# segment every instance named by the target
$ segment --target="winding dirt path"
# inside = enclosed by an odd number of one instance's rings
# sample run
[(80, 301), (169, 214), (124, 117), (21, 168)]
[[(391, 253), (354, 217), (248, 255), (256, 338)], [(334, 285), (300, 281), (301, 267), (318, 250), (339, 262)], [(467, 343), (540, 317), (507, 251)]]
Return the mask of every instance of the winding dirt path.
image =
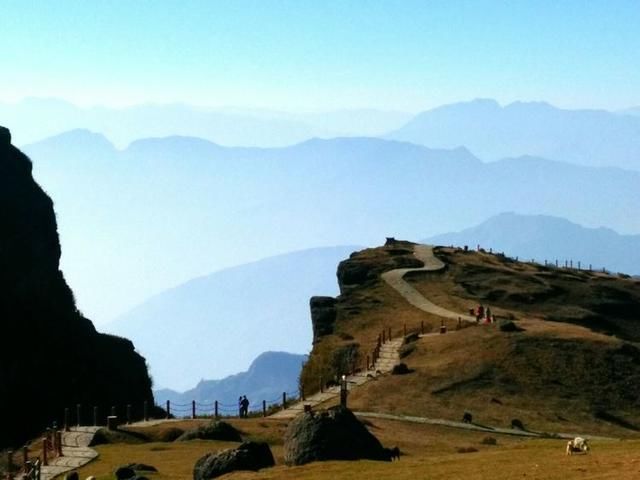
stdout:
[(405, 280), (404, 277), (408, 272), (435, 272), (443, 270), (446, 265), (433, 254), (433, 246), (425, 245), (414, 245), (414, 256), (425, 264), (423, 267), (415, 268), (408, 268), (391, 270), (381, 275), (382, 279), (404, 297), (408, 303), (425, 312), (449, 319), (466, 321), (475, 323), (475, 318), (467, 314), (457, 313), (439, 306), (435, 304), (426, 298)]
[(453, 428), (491, 433), (517, 436), (522, 437), (549, 438), (572, 439), (576, 437), (580, 437), (592, 440), (617, 440), (616, 438), (576, 433), (536, 432), (535, 431), (514, 429), (488, 426), (471, 423), (466, 423), (440, 419), (402, 415), (396, 415), (372, 412), (354, 412), (358, 417), (367, 418), (373, 418), (393, 420), (415, 423), (444, 426)]
[[(445, 266), (443, 262), (435, 257), (432, 246), (424, 245), (414, 245), (414, 256), (424, 263), (424, 267), (397, 269), (382, 274), (383, 280), (396, 290), (412, 305), (426, 312), (446, 318), (457, 320), (459, 318), (465, 321), (475, 322), (475, 318), (468, 315), (461, 314), (448, 310), (436, 305), (427, 299), (408, 283), (403, 278), (406, 273), (417, 271), (427, 271), (431, 272), (444, 270)], [(371, 370), (352, 375), (346, 378), (350, 388), (356, 388), (375, 379), (378, 375), (388, 373), (392, 370), (393, 366), (399, 362), (399, 350), (403, 343), (404, 338), (400, 337), (386, 342), (381, 347), (380, 356)], [(297, 402), (285, 409), (273, 414), (270, 418), (283, 419), (293, 418), (304, 411), (304, 406), (308, 405), (313, 408), (339, 396), (339, 387), (331, 387), (323, 392), (319, 392), (309, 397), (304, 401)]]

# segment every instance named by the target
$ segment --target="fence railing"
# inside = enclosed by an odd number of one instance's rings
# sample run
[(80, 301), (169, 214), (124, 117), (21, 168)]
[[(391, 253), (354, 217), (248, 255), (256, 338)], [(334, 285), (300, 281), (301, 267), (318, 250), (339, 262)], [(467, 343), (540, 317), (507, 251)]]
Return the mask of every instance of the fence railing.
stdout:
[[(26, 445), (21, 450), (21, 465), (16, 466), (15, 460), (18, 460), (14, 451), (7, 451), (7, 472), (5, 476), (5, 480), (14, 480), (17, 476), (25, 480), (40, 480), (41, 476), (41, 467), (49, 465), (50, 460), (63, 456), (62, 445), (62, 432), (54, 429), (47, 429), (45, 436), (41, 440), (41, 448), (39, 451)], [(37, 455), (33, 456), (34, 451)]]
[[(166, 413), (166, 418), (189, 418), (193, 419), (205, 417), (214, 417), (212, 418), (242, 416), (242, 406), (238, 403), (223, 403), (216, 400), (209, 403), (202, 403), (194, 400), (188, 403), (178, 403), (167, 400), (164, 405), (156, 405), (157, 408), (163, 409)], [(247, 412), (250, 415), (259, 415), (266, 416), (272, 411), (279, 408), (284, 409), (298, 398), (302, 398), (301, 392), (296, 391), (292, 392), (284, 392), (278, 398), (267, 400), (263, 400), (249, 404)]]
[[(534, 258), (529, 259), (520, 258), (520, 256), (510, 257), (503, 252), (499, 252), (495, 251), (491, 248), (485, 249), (478, 244), (476, 248), (477, 252), (487, 253), (501, 256), (512, 260), (516, 262), (530, 263), (552, 268), (593, 272), (597, 272), (607, 274), (612, 274), (612, 271), (607, 269), (606, 267), (594, 267), (593, 264), (588, 264), (584, 263), (580, 260), (568, 259), (552, 259), (554, 260), (545, 259), (542, 261), (538, 261)], [(451, 245), (450, 248), (457, 248), (465, 251), (469, 251), (468, 246), (458, 247)]]

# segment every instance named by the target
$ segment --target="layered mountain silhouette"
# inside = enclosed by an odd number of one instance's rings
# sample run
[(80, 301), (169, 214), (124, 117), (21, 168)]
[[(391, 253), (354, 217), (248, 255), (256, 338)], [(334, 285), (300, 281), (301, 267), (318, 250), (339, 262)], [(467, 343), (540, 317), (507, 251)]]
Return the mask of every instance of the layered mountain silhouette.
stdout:
[(616, 166), (640, 171), (640, 118), (629, 115), (622, 115), (602, 110), (564, 110), (543, 102), (516, 102), (502, 107), (494, 100), (483, 99), (443, 106), (421, 113), (401, 128), (390, 134), (389, 138), (440, 148), (451, 148), (463, 145), (483, 159), (488, 160), (525, 155), (529, 155), (593, 166)]
[(138, 140), (124, 150), (112, 149), (104, 138), (81, 130), (26, 147), (33, 160), (36, 178), (55, 199), (61, 235), (66, 247), (62, 261), (67, 276), (74, 285), (80, 306), (102, 323), (158, 292), (213, 271), (286, 252), (322, 245), (374, 245), (387, 235), (418, 240), (445, 231), (457, 231), (505, 211), (563, 217), (588, 227), (606, 226), (622, 233), (639, 233), (639, 219), (628, 212), (640, 209), (640, 173), (613, 168), (594, 168), (534, 157), (510, 158), (484, 164), (466, 149), (436, 150), (404, 142), (367, 138), (314, 139), (291, 147), (267, 149), (223, 147), (198, 138), (178, 137)]
[(0, 447), (20, 445), (54, 421), (61, 423), (65, 407), (98, 406), (104, 414), (112, 406), (137, 405), (136, 415), (142, 416), (143, 401), (152, 402), (151, 384), (143, 358), (134, 351), (133, 343), (126, 339), (97, 333), (92, 323), (77, 310), (72, 292), (59, 268), (61, 249), (52, 201), (32, 178), (31, 160), (11, 144), (11, 135), (7, 129), (0, 127), (0, 325), (3, 343), (0, 353), (0, 411), (5, 413), (0, 434)]
[(478, 244), (487, 249), (492, 248), (496, 251), (501, 251), (511, 256), (518, 256), (522, 259), (534, 259), (542, 264), (546, 260), (553, 263), (557, 260), (560, 266), (566, 261), (572, 261), (575, 267), (581, 261), (581, 267), (586, 268), (590, 265), (595, 269), (605, 268), (609, 271), (640, 275), (640, 235), (621, 235), (608, 228), (586, 228), (562, 218), (540, 215), (520, 215), (512, 213), (502, 213), (474, 227), (460, 231), (431, 237), (424, 242), (442, 245), (467, 245), (474, 249)]
[[(157, 388), (169, 387), (175, 390), (185, 390), (192, 387), (202, 378), (219, 378), (245, 370), (259, 354), (270, 349), (301, 353), (309, 352), (312, 336), (309, 312), (309, 299), (315, 292), (324, 292), (328, 295), (337, 294), (335, 268), (338, 263), (360, 247), (352, 246), (337, 247), (312, 249), (278, 256), (221, 271), (191, 281), (155, 296), (105, 327), (110, 332), (132, 338), (140, 352), (147, 358)], [(268, 357), (260, 365), (259, 371), (272, 360)], [(275, 384), (274, 389), (282, 391), (283, 385)]]
[[(254, 408), (261, 408), (263, 399), (269, 404), (280, 403), (283, 391), (288, 395), (298, 392), (298, 380), (303, 364), (307, 360), (307, 355), (299, 355), (282, 352), (265, 352), (257, 357), (251, 364), (247, 371), (238, 373), (219, 380), (202, 380), (193, 388), (181, 393), (169, 389), (155, 390), (154, 395), (157, 403), (163, 406), (168, 399), (171, 403), (188, 404), (194, 400), (200, 404), (204, 404), (210, 408), (216, 400), (221, 404), (236, 406), (239, 395), (246, 395)], [(223, 407), (227, 413), (236, 413), (234, 407)], [(223, 412), (222, 406), (219, 412)]]
[[(52, 98), (28, 98), (16, 103), (0, 103), (0, 121), (13, 125), (18, 144), (31, 143), (72, 129), (89, 129), (103, 134), (119, 146), (125, 146), (137, 138), (177, 135), (201, 137), (224, 145), (273, 147), (293, 144), (315, 137), (329, 137), (345, 135), (380, 135), (399, 127), (410, 119), (411, 115), (405, 113), (370, 109), (302, 113), (236, 108), (207, 108), (181, 104), (156, 105), (152, 104), (140, 105), (120, 109), (103, 107), (81, 108), (63, 100)], [(38, 118), (39, 122), (32, 122), (33, 118)]]

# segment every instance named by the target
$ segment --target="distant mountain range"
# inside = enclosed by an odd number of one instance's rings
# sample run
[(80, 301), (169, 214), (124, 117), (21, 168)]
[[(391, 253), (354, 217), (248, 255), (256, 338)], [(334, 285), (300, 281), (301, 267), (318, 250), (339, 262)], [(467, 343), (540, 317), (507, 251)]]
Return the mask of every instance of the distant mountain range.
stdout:
[(202, 380), (193, 388), (182, 393), (167, 389), (155, 390), (154, 395), (156, 403), (163, 406), (168, 399), (171, 403), (185, 405), (194, 401), (211, 409), (216, 399), (220, 405), (220, 413), (235, 413), (239, 395), (246, 395), (251, 403), (251, 410), (261, 408), (262, 400), (267, 401), (268, 405), (281, 402), (283, 392), (290, 397), (298, 394), (298, 380), (303, 363), (307, 360), (307, 355), (298, 355), (281, 352), (265, 352), (257, 357), (251, 364), (248, 370), (219, 380)]
[[(178, 390), (190, 388), (203, 378), (220, 378), (243, 370), (261, 353), (267, 350), (307, 353), (311, 349), (312, 333), (309, 300), (312, 295), (337, 295), (336, 269), (339, 262), (361, 247), (353, 246), (312, 249), (269, 258), (256, 262), (224, 270), (191, 281), (151, 298), (105, 327), (106, 331), (134, 340), (137, 349), (147, 358), (156, 388), (167, 387)], [(261, 366), (271, 365), (266, 358)], [(284, 388), (278, 384), (275, 389)]]
[(605, 268), (609, 271), (640, 275), (640, 235), (621, 235), (608, 228), (585, 228), (562, 218), (540, 215), (520, 215), (512, 213), (503, 213), (489, 219), (477, 226), (454, 233), (449, 233), (430, 237), (424, 242), (442, 245), (467, 245), (474, 248), (478, 245), (528, 260), (534, 259), (542, 264), (545, 260), (554, 263), (557, 259), (561, 266), (566, 261), (572, 261), (576, 267), (579, 260), (582, 267), (587, 268), (590, 264), (596, 269)]
[(640, 170), (640, 118), (601, 110), (564, 110), (543, 102), (516, 102), (502, 107), (494, 100), (476, 100), (469, 102), (447, 105), (421, 113), (401, 128), (390, 134), (388, 138), (420, 144), (434, 148), (454, 148), (463, 145), (484, 160), (530, 155), (590, 166), (613, 166)]
[(61, 99), (28, 98), (16, 103), (0, 103), (0, 124), (10, 126), (16, 133), (14, 143), (21, 145), (32, 143), (74, 129), (87, 129), (101, 133), (120, 147), (125, 147), (133, 141), (140, 138), (179, 135), (199, 137), (224, 145), (269, 147), (290, 145), (315, 137), (327, 137), (361, 135), (371, 136), (380, 135), (397, 128), (409, 121), (412, 115), (407, 113), (369, 109), (303, 113), (237, 108), (207, 108), (181, 104), (156, 105), (152, 104), (140, 105), (120, 109), (103, 107), (81, 108)]
[(404, 142), (367, 138), (314, 139), (291, 147), (267, 149), (223, 147), (201, 139), (180, 137), (139, 140), (120, 152), (101, 136), (80, 129), (29, 146), (24, 150), (33, 157), (35, 177), (54, 199), (63, 246), (62, 266), (84, 312), (102, 324), (156, 293), (212, 271), (283, 253), (324, 245), (374, 245), (387, 235), (416, 240), (445, 231), (460, 230), (504, 211), (559, 216), (589, 227), (607, 226), (623, 233), (640, 233), (640, 219), (628, 212), (640, 211), (640, 173), (613, 168), (587, 167), (533, 157), (511, 158), (484, 164), (466, 149), (436, 150)]

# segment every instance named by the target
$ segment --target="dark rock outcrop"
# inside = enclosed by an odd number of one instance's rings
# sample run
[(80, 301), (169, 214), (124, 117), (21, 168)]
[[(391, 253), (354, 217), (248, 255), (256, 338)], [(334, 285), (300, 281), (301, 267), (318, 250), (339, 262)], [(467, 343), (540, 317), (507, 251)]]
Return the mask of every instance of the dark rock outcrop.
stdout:
[(336, 305), (337, 301), (334, 297), (318, 296), (310, 298), (310, 306), (313, 331), (313, 341), (316, 342), (320, 337), (334, 333), (334, 325), (336, 320), (337, 312)]
[(135, 471), (131, 468), (127, 466), (124, 466), (117, 468), (114, 473), (116, 480), (130, 480), (135, 479), (136, 475)]
[(387, 271), (398, 268), (418, 268), (425, 265), (413, 255), (413, 248), (414, 244), (406, 241), (395, 240), (391, 243), (386, 245), (384, 249), (385, 258), (370, 254), (370, 250), (365, 250), (353, 253), (350, 258), (341, 262), (338, 267), (337, 276), (341, 294), (343, 294), (356, 288), (364, 286), (369, 286), (376, 282), (381, 274)]
[(338, 406), (317, 414), (307, 413), (295, 419), (289, 426), (285, 435), (285, 462), (289, 465), (302, 465), (314, 461), (367, 459), (389, 461), (389, 455), (375, 436), (370, 433), (348, 408)]
[(10, 143), (11, 135), (7, 129), (0, 128), (0, 327), (2, 342), (0, 350), (0, 411), (7, 413), (0, 431), (0, 446), (18, 445), (53, 421), (61, 425), (64, 408), (78, 404), (98, 406), (103, 413), (112, 405), (138, 405), (141, 411), (143, 400), (153, 404), (150, 381), (144, 359), (136, 353), (132, 343), (125, 339), (97, 333), (91, 322), (77, 310), (72, 292), (66, 283), (59, 266), (61, 251), (52, 201), (33, 180), (31, 161)]
[(211, 453), (199, 459), (194, 466), (193, 480), (206, 480), (218, 477), (234, 471), (241, 470), (255, 471), (274, 466), (275, 462), (271, 451), (269, 447), (266, 443), (258, 442), (245, 442), (235, 449), (227, 449), (215, 454)]
[(411, 371), (405, 363), (401, 363), (394, 365), (391, 374), (394, 375), (403, 375), (411, 373)]

